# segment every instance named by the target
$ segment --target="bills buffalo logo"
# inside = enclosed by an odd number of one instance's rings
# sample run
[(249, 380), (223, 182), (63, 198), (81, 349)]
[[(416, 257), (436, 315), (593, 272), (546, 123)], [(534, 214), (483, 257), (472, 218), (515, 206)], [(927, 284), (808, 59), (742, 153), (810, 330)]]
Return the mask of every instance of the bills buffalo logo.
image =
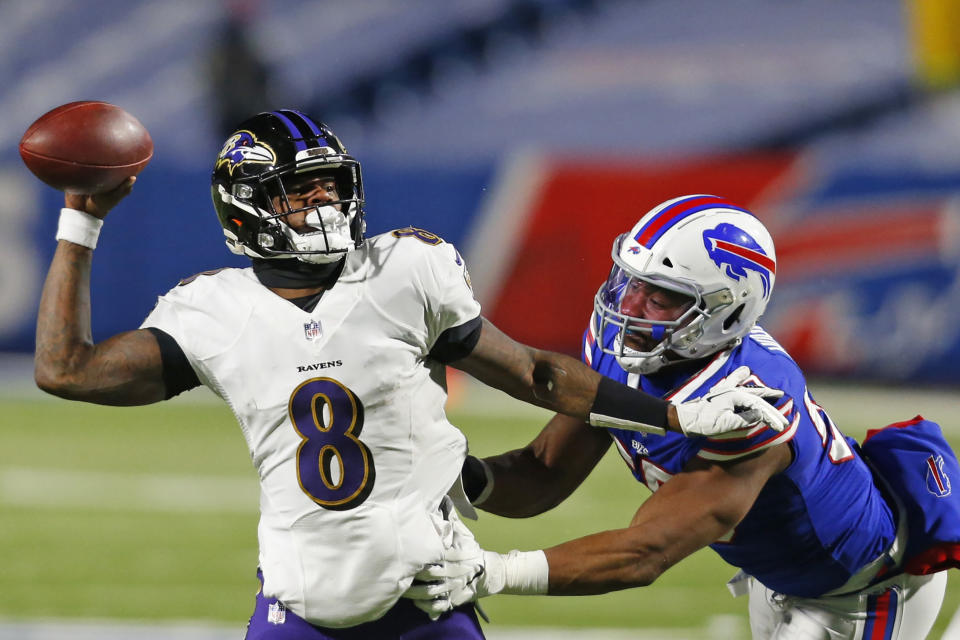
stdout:
[(723, 223), (714, 228), (703, 233), (704, 244), (709, 256), (725, 275), (738, 281), (747, 277), (749, 271), (755, 272), (761, 277), (764, 298), (770, 293), (771, 279), (775, 274), (776, 266), (775, 260), (766, 255), (761, 246), (747, 233), (733, 224)]
[(276, 155), (272, 148), (266, 144), (259, 141), (251, 131), (241, 130), (233, 134), (224, 144), (219, 154), (215, 170), (226, 164), (231, 175), (237, 167), (246, 164), (257, 164), (272, 165), (276, 163)]
[(640, 253), (641, 249), (641, 247), (637, 245), (629, 246), (628, 250), (631, 254), (636, 255)]
[(951, 486), (949, 478), (943, 469), (944, 461), (943, 456), (931, 456), (926, 459), (927, 470), (926, 477), (926, 485), (929, 492), (935, 496), (940, 497), (945, 497), (950, 495), (951, 491)]

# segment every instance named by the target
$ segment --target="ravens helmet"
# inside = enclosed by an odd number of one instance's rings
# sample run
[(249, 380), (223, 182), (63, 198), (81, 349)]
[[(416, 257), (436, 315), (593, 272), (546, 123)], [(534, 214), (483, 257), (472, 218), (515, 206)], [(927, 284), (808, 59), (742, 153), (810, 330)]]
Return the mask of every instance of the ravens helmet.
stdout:
[[(362, 245), (365, 227), (363, 190), (360, 165), (327, 126), (295, 110), (283, 109), (258, 114), (239, 124), (223, 145), (217, 157), (212, 176), (212, 198), (230, 250), (234, 253), (257, 258), (295, 258), (305, 263), (324, 264), (337, 261), (349, 251)], [(338, 200), (296, 208), (291, 207), (288, 196), (300, 181), (313, 176), (331, 178), (335, 181)], [(305, 211), (307, 227), (296, 230), (283, 221), (288, 215)]]

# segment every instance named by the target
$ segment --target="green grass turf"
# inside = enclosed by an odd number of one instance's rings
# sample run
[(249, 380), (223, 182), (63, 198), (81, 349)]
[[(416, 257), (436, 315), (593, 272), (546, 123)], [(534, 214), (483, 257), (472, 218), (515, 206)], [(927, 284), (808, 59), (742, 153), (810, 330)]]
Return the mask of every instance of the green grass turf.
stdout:
[[(0, 472), (11, 469), (62, 470), (127, 474), (181, 474), (233, 478), (248, 495), (249, 511), (157, 511), (148, 507), (96, 508), (68, 505), (57, 507), (15, 503), (2, 499), (17, 487), (5, 486), (0, 494), (0, 594), (0, 618), (77, 617), (160, 620), (195, 619), (239, 625), (250, 615), (255, 590), (257, 495), (251, 484), (254, 474), (243, 439), (227, 408), (178, 401), (142, 408), (110, 408), (58, 401), (0, 399)], [(642, 627), (704, 627), (713, 615), (734, 615), (746, 620), (746, 600), (731, 598), (723, 584), (735, 571), (708, 550), (702, 550), (671, 569), (652, 587), (599, 596), (562, 598), (497, 596), (483, 604), (497, 626)], [(483, 546), (501, 551), (538, 548), (598, 530), (625, 526), (648, 492), (632, 479), (612, 449), (588, 481), (563, 506), (532, 520), (510, 520), (484, 514), (472, 526)], [(539, 415), (516, 418), (481, 418), (451, 414), (469, 437), (472, 451), (483, 456), (525, 444), (543, 422)], [(951, 583), (933, 639), (938, 637), (960, 604), (956, 572), (951, 572)], [(122, 495), (126, 488), (121, 480), (113, 490)]]

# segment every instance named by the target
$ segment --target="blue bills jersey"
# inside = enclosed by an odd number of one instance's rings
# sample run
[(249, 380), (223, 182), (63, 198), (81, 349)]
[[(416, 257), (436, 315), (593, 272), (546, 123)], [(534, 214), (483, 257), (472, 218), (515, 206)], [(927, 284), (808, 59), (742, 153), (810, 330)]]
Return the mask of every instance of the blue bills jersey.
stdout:
[(602, 337), (595, 334), (597, 323), (592, 322), (584, 338), (583, 361), (602, 374), (654, 395), (678, 402), (702, 396), (738, 367), (748, 366), (756, 381), (785, 393), (775, 404), (790, 421), (783, 433), (764, 427), (712, 437), (687, 438), (672, 431), (663, 436), (621, 429), (608, 429), (618, 450), (636, 478), (654, 491), (695, 458), (724, 464), (777, 445), (790, 446), (793, 460), (786, 470), (770, 479), (744, 519), (724, 537), (710, 545), (727, 562), (740, 568), (776, 592), (803, 597), (815, 597), (843, 586), (857, 571), (883, 554), (894, 541), (896, 529), (895, 517), (857, 449), (855, 441), (844, 436), (809, 392), (802, 372), (785, 350), (758, 326), (738, 345), (704, 360), (674, 365), (652, 375), (627, 374), (612, 355), (603, 353), (596, 341), (603, 339), (611, 347), (616, 330), (614, 326)]

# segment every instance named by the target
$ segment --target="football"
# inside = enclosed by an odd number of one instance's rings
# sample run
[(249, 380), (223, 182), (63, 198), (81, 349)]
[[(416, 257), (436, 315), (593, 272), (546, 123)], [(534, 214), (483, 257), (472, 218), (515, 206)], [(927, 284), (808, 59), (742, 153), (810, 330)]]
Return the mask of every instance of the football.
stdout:
[(136, 118), (121, 108), (103, 101), (79, 101), (62, 105), (42, 115), (25, 132), (19, 144), (19, 152), (28, 169), (43, 182), (58, 190), (71, 193), (94, 194), (112, 190), (129, 177), (137, 175), (149, 162), (153, 154), (153, 142), (148, 132)]

